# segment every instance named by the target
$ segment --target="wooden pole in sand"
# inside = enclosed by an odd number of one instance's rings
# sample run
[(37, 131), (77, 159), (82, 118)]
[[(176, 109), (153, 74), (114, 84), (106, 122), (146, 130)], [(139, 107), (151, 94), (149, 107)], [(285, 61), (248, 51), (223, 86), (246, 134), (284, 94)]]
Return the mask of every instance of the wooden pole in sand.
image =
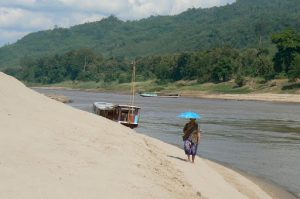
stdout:
[[(136, 64), (135, 60), (132, 62), (133, 66), (132, 79), (131, 94), (131, 98), (130, 102), (131, 100), (130, 104), (131, 106), (130, 110), (130, 114), (128, 114), (128, 117), (130, 117), (130, 115), (133, 115), (134, 107), (133, 109), (134, 104), (135, 90), (135, 73), (136, 67), (135, 63)], [(131, 123), (130, 119), (127, 120)]]

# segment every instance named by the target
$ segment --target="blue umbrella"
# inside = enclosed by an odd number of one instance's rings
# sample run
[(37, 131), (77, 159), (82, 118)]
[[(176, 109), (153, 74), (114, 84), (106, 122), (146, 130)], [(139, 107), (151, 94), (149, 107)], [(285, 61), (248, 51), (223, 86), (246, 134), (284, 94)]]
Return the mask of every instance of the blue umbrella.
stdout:
[(202, 116), (200, 114), (193, 112), (184, 112), (180, 114), (179, 113), (178, 117), (188, 119), (200, 119)]

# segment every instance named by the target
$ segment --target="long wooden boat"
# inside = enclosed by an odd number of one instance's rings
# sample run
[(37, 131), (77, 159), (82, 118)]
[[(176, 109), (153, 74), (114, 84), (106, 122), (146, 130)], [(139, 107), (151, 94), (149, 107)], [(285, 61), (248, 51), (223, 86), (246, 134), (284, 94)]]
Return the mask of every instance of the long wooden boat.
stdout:
[(159, 92), (158, 97), (167, 98), (179, 98), (180, 96), (180, 94), (176, 93), (160, 93)]
[(140, 107), (128, 105), (123, 105), (115, 104), (104, 102), (95, 102), (93, 105), (93, 109), (94, 113), (101, 116), (109, 119), (124, 125), (131, 128), (135, 128), (138, 127), (140, 108)]

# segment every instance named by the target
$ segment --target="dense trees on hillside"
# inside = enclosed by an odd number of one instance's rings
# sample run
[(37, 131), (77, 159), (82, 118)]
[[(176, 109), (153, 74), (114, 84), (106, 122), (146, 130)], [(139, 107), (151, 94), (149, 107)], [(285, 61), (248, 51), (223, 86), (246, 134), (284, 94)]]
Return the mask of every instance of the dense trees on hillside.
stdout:
[[(138, 56), (146, 56), (201, 51), (226, 46), (230, 46), (237, 49), (256, 48), (264, 48), (269, 49), (271, 43), (270, 38), (271, 34), (279, 32), (290, 26), (300, 32), (300, 5), (299, 0), (239, 0), (231, 5), (206, 9), (192, 9), (175, 16), (157, 16), (135, 21), (122, 21), (112, 16), (106, 19), (96, 22), (79, 25), (69, 28), (56, 28), (52, 30), (42, 31), (29, 34), (14, 44), (0, 48), (0, 68), (20, 65), (18, 60), (26, 55), (32, 57), (42, 57), (53, 54), (63, 54), (73, 50), (84, 48), (92, 49), (94, 53), (101, 54), (106, 57), (113, 57), (124, 56), (132, 59)], [(214, 72), (219, 74), (216, 78), (224, 72), (219, 68)], [(224, 64), (229, 60), (223, 60)]]
[[(209, 50), (166, 55), (141, 57), (136, 59), (137, 63), (137, 80), (142, 81), (150, 79), (157, 79), (157, 83), (163, 83), (181, 80), (196, 80), (200, 83), (209, 82), (219, 83), (228, 81), (234, 78), (238, 86), (243, 86), (244, 82), (244, 77), (262, 77), (267, 80), (278, 76), (288, 76), (292, 81), (300, 77), (300, 35), (291, 29), (286, 31), (273, 35), (272, 40), (278, 50), (274, 56), (270, 55), (268, 51), (261, 49), (250, 48), (242, 50), (229, 47), (217, 48)], [(28, 82), (32, 82), (50, 84), (68, 80), (113, 82), (111, 81), (117, 81), (120, 83), (129, 82), (131, 79), (131, 60), (123, 57), (111, 57), (107, 58), (89, 49), (81, 49), (71, 51), (61, 55), (57, 54), (36, 59), (26, 56), (22, 58), (19, 69), (8, 69), (6, 72)]]

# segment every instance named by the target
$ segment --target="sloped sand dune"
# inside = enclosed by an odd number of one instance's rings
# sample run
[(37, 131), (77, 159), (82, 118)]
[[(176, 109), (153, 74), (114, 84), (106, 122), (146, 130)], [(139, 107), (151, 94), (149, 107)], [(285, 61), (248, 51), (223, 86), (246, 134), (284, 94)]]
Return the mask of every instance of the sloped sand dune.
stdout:
[(119, 198), (126, 199), (165, 199), (200, 198), (223, 199), (241, 199), (248, 198), (267, 199), (271, 197), (250, 180), (231, 170), (204, 159), (197, 158), (195, 165), (181, 160), (186, 157), (180, 149), (162, 142), (136, 133), (132, 130), (104, 118), (72, 108), (59, 102), (50, 99), (27, 88), (21, 83), (15, 79), (0, 72), (0, 198), (11, 199), (44, 199), (48, 198), (63, 199), (91, 199), (108, 198), (115, 199)]

